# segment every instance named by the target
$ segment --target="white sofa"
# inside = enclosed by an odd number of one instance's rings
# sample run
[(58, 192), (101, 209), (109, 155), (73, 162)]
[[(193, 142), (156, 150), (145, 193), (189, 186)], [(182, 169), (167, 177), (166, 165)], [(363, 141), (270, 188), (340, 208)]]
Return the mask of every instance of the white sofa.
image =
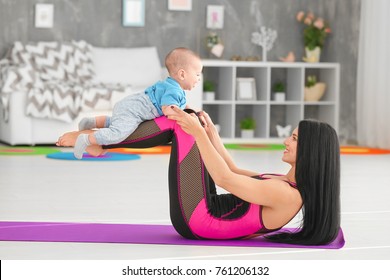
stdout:
[[(156, 47), (128, 48), (104, 48), (91, 46), (92, 59), (95, 73), (93, 80), (97, 83), (106, 83), (111, 84), (118, 83), (131, 85), (131, 90), (124, 93), (113, 93), (109, 101), (110, 107), (97, 105), (95, 108), (84, 110), (79, 113), (78, 117), (70, 122), (47, 118), (38, 118), (26, 114), (27, 98), (27, 93), (19, 90), (11, 93), (8, 97), (8, 107), (7, 111), (0, 103), (0, 141), (7, 144), (14, 145), (23, 145), (54, 144), (60, 135), (68, 131), (77, 130), (77, 125), (80, 119), (85, 116), (92, 116), (106, 114), (111, 114), (112, 105), (126, 95), (142, 91), (148, 86), (154, 83), (158, 80), (164, 79), (167, 75), (167, 70), (163, 67), (162, 68)], [(192, 108), (201, 110), (202, 104), (202, 89), (200, 83), (192, 91), (187, 94), (188, 103)]]

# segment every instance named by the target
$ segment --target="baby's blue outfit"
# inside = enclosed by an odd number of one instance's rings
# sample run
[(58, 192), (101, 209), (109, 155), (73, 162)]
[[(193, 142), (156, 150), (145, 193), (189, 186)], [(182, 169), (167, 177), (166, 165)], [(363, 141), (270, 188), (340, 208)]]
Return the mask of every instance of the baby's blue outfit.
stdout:
[(175, 105), (183, 109), (186, 107), (186, 100), (185, 91), (180, 87), (179, 83), (169, 76), (165, 81), (160, 81), (145, 90), (145, 92), (127, 96), (115, 104), (112, 117), (107, 117), (106, 120), (105, 127), (98, 130), (94, 133), (96, 140), (99, 145), (106, 145), (115, 144), (121, 142), (134, 132), (135, 129), (143, 122), (163, 115), (161, 106)]

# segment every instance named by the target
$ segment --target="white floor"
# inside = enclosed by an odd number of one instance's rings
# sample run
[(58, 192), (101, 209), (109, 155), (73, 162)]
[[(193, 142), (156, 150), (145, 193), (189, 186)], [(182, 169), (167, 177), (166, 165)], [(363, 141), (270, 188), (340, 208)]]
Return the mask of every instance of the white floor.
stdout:
[[(143, 155), (140, 161), (95, 162), (65, 161), (48, 159), (44, 156), (0, 156), (0, 221), (40, 221), (169, 224), (167, 174), (169, 155)], [(111, 260), (276, 260), (390, 260), (390, 155), (374, 155), (370, 156), (350, 155), (342, 155), (342, 226), (346, 241), (345, 247), (339, 250), (223, 247), (114, 244), (61, 243), (29, 242), (0, 242), (0, 259), (5, 260)], [(281, 151), (232, 151), (233, 156), (240, 166), (262, 172), (284, 172), (289, 167), (280, 161)]]

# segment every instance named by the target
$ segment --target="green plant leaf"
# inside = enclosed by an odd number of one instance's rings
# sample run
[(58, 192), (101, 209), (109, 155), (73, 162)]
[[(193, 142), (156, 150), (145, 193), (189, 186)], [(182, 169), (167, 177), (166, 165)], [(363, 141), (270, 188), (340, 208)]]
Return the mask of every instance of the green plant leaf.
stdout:
[(215, 86), (214, 82), (209, 80), (205, 80), (203, 84), (203, 91), (206, 92), (211, 92), (215, 91)]
[(249, 117), (242, 119), (240, 122), (240, 128), (243, 129), (255, 129), (256, 125), (256, 122), (254, 118)]

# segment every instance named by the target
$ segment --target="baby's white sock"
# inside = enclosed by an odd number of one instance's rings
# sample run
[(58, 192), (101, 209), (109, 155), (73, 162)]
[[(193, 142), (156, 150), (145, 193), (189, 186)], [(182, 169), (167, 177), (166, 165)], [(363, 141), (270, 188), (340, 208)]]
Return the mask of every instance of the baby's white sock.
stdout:
[(86, 130), (96, 128), (96, 118), (94, 117), (83, 117), (85, 118), (81, 119), (78, 125), (79, 130)]
[(74, 156), (78, 159), (82, 159), (83, 155), (83, 154), (88, 146), (90, 145), (90, 142), (88, 138), (89, 135), (87, 134), (80, 134), (77, 138), (74, 149)]

